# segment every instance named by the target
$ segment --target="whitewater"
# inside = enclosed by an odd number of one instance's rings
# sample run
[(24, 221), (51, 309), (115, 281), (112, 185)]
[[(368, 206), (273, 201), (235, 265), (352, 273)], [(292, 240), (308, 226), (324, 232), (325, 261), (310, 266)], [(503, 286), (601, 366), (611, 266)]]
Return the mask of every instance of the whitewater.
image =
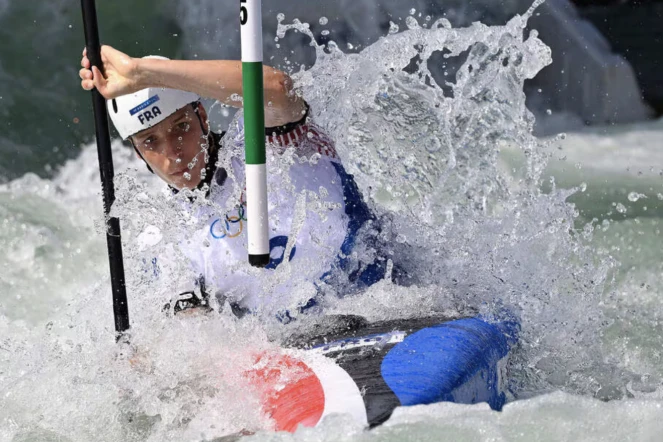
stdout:
[[(462, 28), (412, 12), (401, 26), (392, 23), (389, 33), (359, 52), (345, 53), (333, 41), (319, 42), (308, 24), (279, 14), (275, 46), (290, 38), (308, 41), (316, 62), (306, 70), (284, 56), (284, 62), (311, 107), (313, 117), (336, 142), (337, 151), (371, 207), (384, 223), (384, 238), (394, 245), (393, 259), (415, 277), (407, 287), (384, 280), (357, 296), (325, 298), (326, 314), (363, 312), (368, 319), (391, 319), (440, 312), (448, 314), (514, 312), (522, 322), (521, 341), (508, 362), (510, 401), (499, 414), (482, 405), (437, 404), (398, 409), (384, 425), (368, 432), (344, 416), (334, 416), (318, 427), (291, 434), (270, 434), (270, 421), (260, 413), (258, 395), (240, 374), (252, 364), (251, 352), (276, 350), (277, 342), (299, 325), (284, 325), (269, 316), (237, 320), (226, 310), (215, 316), (170, 317), (161, 308), (190, 276), (186, 260), (175, 252), (174, 230), (183, 222), (164, 188), (119, 140), (113, 143), (118, 201), (112, 211), (121, 218), (132, 328), (130, 346), (115, 344), (97, 160), (94, 144), (83, 145), (79, 155), (58, 167), (51, 178), (27, 173), (0, 186), (0, 441), (211, 441), (244, 429), (257, 433), (245, 440), (393, 441), (460, 440), (484, 441), (611, 440), (656, 440), (663, 430), (661, 380), (663, 257), (660, 242), (663, 213), (663, 121), (541, 137), (534, 136), (536, 117), (525, 107), (524, 83), (553, 61), (547, 46), (525, 27), (532, 10), (497, 27), (476, 23)], [(170, 252), (172, 259), (155, 276), (151, 256)], [(271, 165), (275, 173), (287, 166), (285, 161)]]

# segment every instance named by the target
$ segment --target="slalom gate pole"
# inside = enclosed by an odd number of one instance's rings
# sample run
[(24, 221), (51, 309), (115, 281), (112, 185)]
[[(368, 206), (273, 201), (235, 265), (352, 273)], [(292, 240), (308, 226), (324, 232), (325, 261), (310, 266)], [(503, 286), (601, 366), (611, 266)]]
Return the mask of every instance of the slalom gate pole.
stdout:
[[(119, 341), (130, 327), (123, 261), (119, 218), (109, 217), (110, 210), (115, 199), (113, 177), (114, 179), (114, 171), (111, 148), (106, 101), (96, 88), (91, 90), (95, 123), (99, 168), (101, 178), (105, 218), (107, 227), (106, 232), (108, 252), (110, 267), (116, 337)], [(81, 0), (87, 55), (92, 65), (97, 67), (103, 73), (103, 65), (101, 60), (95, 0)]]
[(240, 0), (241, 46), (242, 62), (245, 139), (246, 185), (249, 264), (258, 267), (265, 267), (269, 262), (269, 243), (267, 197), (264, 107), (263, 72), (263, 50), (261, 0)]

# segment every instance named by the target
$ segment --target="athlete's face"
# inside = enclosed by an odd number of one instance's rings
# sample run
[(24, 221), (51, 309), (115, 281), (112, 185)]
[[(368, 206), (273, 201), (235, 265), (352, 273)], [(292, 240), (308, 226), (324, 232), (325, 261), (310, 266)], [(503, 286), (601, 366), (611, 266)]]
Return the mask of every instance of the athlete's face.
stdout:
[(206, 135), (208, 131), (206, 110), (200, 104), (198, 109), (204, 128), (204, 132), (195, 113), (193, 105), (188, 105), (155, 126), (138, 133), (132, 137), (134, 144), (145, 160), (156, 174), (169, 184), (177, 189), (187, 188), (193, 189), (201, 182), (201, 172), (206, 166), (205, 162), (208, 145), (208, 140)]

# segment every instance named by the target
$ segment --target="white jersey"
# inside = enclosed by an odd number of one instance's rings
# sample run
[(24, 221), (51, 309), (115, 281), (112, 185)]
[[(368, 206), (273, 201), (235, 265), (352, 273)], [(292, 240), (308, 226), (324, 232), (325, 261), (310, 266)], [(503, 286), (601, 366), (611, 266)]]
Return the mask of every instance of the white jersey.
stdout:
[(351, 177), (346, 174), (338, 159), (332, 142), (313, 124), (301, 124), (286, 133), (269, 137), (267, 147), (270, 249), (271, 263), (265, 268), (255, 268), (248, 265), (246, 214), (243, 144), (244, 140), (243, 121), (241, 116), (223, 138), (219, 151), (218, 167), (211, 182), (207, 200), (212, 205), (191, 207), (198, 226), (195, 233), (187, 232), (187, 240), (180, 245), (184, 253), (191, 261), (196, 272), (205, 278), (205, 285), (245, 308), (275, 313), (297, 308), (316, 295), (318, 283), (351, 251), (357, 231), (370, 217)]

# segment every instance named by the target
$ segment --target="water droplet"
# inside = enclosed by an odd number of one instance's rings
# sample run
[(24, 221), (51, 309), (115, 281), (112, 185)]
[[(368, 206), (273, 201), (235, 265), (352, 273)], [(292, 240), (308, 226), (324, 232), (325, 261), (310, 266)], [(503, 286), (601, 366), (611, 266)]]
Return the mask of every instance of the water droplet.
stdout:
[(281, 13), (277, 14), (277, 19), (279, 22), (284, 20), (285, 19), (285, 15), (286, 14)]
[(191, 174), (189, 172), (185, 172), (183, 175), (184, 179), (188, 181), (192, 180), (191, 179)]
[(452, 28), (451, 24), (449, 20), (445, 18), (441, 18), (443, 19), (439, 20), (439, 25), (446, 29), (450, 29)]
[(615, 206), (616, 210), (620, 213), (623, 214), (627, 212), (627, 208), (622, 204), (621, 203), (617, 203)]
[(389, 34), (394, 34), (398, 32), (399, 30), (399, 26), (394, 23), (390, 21), (389, 31)]
[(328, 30), (325, 30), (321, 31), (321, 33), (324, 37), (325, 36), (330, 34), (330, 31)]
[(414, 17), (408, 16), (405, 21), (408, 28), (411, 29), (415, 29), (419, 28), (419, 25), (417, 21)]
[(547, 109), (546, 112), (547, 115), (552, 115), (552, 111), (551, 109)]
[(645, 198), (647, 198), (646, 195), (635, 192), (630, 192), (628, 195), (628, 200), (632, 202), (636, 202), (640, 199)]
[(416, 9), (415, 8), (411, 8), (413, 9), (410, 9), (409, 13), (411, 14), (409, 15), (414, 15), (416, 13)]
[(320, 25), (324, 25), (328, 24), (328, 20), (326, 16), (325, 18), (324, 16), (319, 19), (319, 23)]

